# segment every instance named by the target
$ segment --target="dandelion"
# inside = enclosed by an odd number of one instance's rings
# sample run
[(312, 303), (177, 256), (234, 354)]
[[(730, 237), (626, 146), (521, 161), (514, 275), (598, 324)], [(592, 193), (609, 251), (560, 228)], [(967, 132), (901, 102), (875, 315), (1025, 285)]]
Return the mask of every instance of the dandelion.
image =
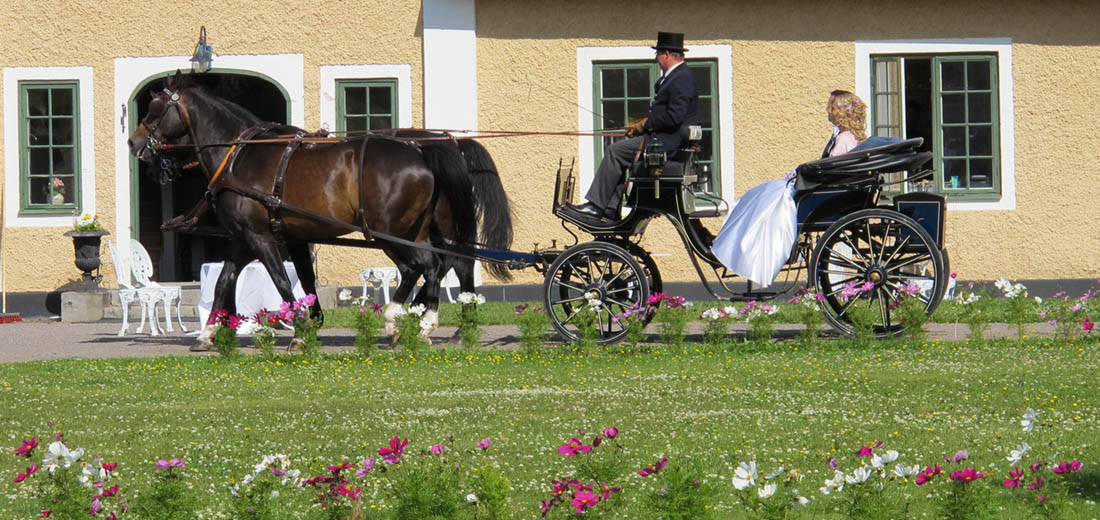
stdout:
[(756, 461), (751, 462), (747, 463), (742, 462), (736, 470), (733, 479), (733, 484), (737, 490), (743, 490), (753, 485), (755, 485), (758, 479)]

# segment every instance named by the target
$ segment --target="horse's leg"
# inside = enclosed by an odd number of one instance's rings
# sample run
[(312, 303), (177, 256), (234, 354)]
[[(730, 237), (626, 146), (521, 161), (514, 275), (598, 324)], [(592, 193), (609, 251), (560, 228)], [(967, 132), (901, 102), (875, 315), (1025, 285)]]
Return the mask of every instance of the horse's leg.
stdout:
[(383, 314), (385, 323), (385, 333), (395, 340), (396, 328), (395, 318), (404, 303), (408, 302), (409, 296), (417, 281), (421, 275), (422, 269), (415, 268), (406, 258), (396, 252), (387, 252), (396, 265), (401, 277), (401, 281), (398, 286), (390, 303), (385, 306)]
[[(451, 255), (445, 255), (445, 260), (444, 273), (451, 269), (453, 269), (460, 284), (460, 293), (474, 293), (476, 290), (474, 283), (474, 274), (475, 264), (473, 260)], [(452, 338), (456, 338), (459, 336), (461, 329), (456, 329)], [(476, 305), (474, 304), (463, 304), (464, 308), (467, 305)]]
[(426, 329), (422, 329), (421, 334), (430, 344), (430, 333), (438, 324), (439, 291), (442, 279), (448, 266), (446, 262), (436, 254), (421, 250), (416, 252), (420, 263), (424, 268), (424, 284), (415, 299), (414, 303), (424, 304), (426, 308), (423, 318), (430, 325)]
[[(215, 286), (214, 296), (211, 309), (212, 313), (217, 310), (225, 310), (231, 313), (236, 313), (235, 295), (237, 278), (242, 270), (253, 258), (249, 250), (240, 241), (230, 241), (229, 255), (223, 263), (221, 272)], [(212, 323), (203, 324), (203, 326), (195, 344), (191, 346), (191, 351), (208, 351), (212, 346), (212, 338), (216, 325)]]
[[(312, 257), (309, 243), (292, 243), (287, 245), (287, 249), (291, 260), (295, 268), (303, 289), (306, 294), (317, 294), (316, 281), (316, 274), (313, 269)], [(319, 300), (315, 300), (310, 310), (311, 319), (319, 320), (323, 323), (324, 316), (320, 305)]]

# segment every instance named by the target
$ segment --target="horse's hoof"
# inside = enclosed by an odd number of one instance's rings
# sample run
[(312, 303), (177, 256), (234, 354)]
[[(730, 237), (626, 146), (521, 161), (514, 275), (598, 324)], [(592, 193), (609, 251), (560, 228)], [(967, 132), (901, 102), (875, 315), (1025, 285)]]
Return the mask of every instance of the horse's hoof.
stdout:
[(287, 352), (291, 352), (295, 350), (299, 350), (304, 341), (300, 338), (294, 337), (291, 341), (287, 348)]
[(204, 352), (212, 350), (212, 342), (207, 342), (199, 341), (193, 344), (192, 344), (189, 350), (193, 352)]

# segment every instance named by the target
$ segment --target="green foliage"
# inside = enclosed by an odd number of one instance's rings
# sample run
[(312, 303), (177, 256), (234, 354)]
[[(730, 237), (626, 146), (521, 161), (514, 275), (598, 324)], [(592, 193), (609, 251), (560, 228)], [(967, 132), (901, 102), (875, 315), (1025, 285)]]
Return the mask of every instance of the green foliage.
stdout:
[(572, 322), (577, 328), (577, 332), (578, 336), (574, 342), (574, 347), (581, 352), (591, 352), (602, 337), (599, 320), (600, 315), (600, 311), (593, 307), (588, 305), (584, 305), (575, 312)]
[[(161, 471), (156, 474), (153, 480), (153, 487), (151, 491), (142, 495), (140, 500), (135, 500), (134, 510), (143, 518), (152, 518), (168, 520), (189, 520), (197, 517), (199, 502), (195, 493), (184, 479), (181, 474), (171, 471)], [(274, 518), (269, 516), (249, 516), (249, 518)]]
[(213, 350), (217, 352), (221, 358), (229, 360), (234, 360), (240, 357), (240, 342), (236, 330), (226, 325), (218, 325), (212, 337), (213, 346)]
[(473, 469), (470, 479), (469, 487), (477, 498), (474, 502), (467, 500), (467, 507), (474, 509), (470, 517), (474, 520), (502, 520), (511, 518), (508, 498), (512, 491), (511, 484), (501, 471), (492, 467), (482, 467)]
[(677, 308), (666, 306), (662, 306), (657, 309), (654, 319), (659, 323), (659, 331), (661, 342), (670, 347), (677, 348), (683, 348), (684, 344), (686, 328), (687, 324), (694, 318), (694, 314), (687, 308)]
[(357, 312), (355, 316), (354, 328), (356, 332), (355, 341), (356, 350), (359, 355), (367, 358), (375, 352), (377, 340), (384, 326), (384, 319), (380, 312), (376, 312), (371, 306), (365, 305), (357, 308)]
[(990, 305), (994, 302), (982, 288), (976, 291), (959, 290), (954, 301), (958, 307), (957, 319), (967, 324), (969, 329), (969, 339), (973, 342), (982, 341), (993, 317)]
[(465, 348), (472, 348), (479, 347), (482, 333), (478, 308), (480, 306), (475, 302), (462, 304), (461, 317), (461, 322), (458, 330), (462, 346)]
[(541, 347), (550, 326), (550, 319), (541, 305), (535, 305), (523, 304), (515, 308), (520, 336), (519, 341), (525, 352), (531, 354)]
[(394, 518), (402, 520), (441, 520), (457, 518), (460, 511), (460, 506), (465, 500), (460, 475), (454, 465), (441, 462), (429, 462), (430, 458), (417, 461), (405, 460), (397, 470), (390, 472), (390, 490), (395, 503), (394, 508)]
[(258, 324), (254, 330), (251, 337), (253, 346), (258, 349), (262, 358), (267, 359), (273, 359), (275, 356), (275, 351), (276, 335), (274, 330), (269, 326), (265, 324)]
[(654, 488), (640, 498), (646, 510), (651, 512), (653, 518), (664, 520), (704, 520), (715, 518), (712, 505), (716, 495), (716, 489), (706, 478), (701, 470), (694, 464), (685, 464), (681, 465), (672, 465), (660, 472), (648, 477), (657, 479)]
[(395, 317), (395, 321), (397, 330), (397, 341), (407, 353), (417, 357), (422, 357), (428, 348), (428, 342), (422, 335), (422, 316), (425, 311), (423, 305), (410, 306), (403, 307), (404, 312)]
[(922, 342), (926, 340), (927, 336), (924, 326), (928, 319), (928, 315), (925, 311), (926, 303), (917, 296), (903, 296), (899, 299), (900, 303), (895, 312), (903, 327), (906, 336), (917, 342)]
[(854, 342), (859, 345), (866, 346), (870, 345), (875, 339), (875, 324), (877, 319), (882, 315), (877, 305), (869, 305), (867, 299), (857, 299), (848, 306), (846, 313), (849, 322), (852, 326), (852, 337)]

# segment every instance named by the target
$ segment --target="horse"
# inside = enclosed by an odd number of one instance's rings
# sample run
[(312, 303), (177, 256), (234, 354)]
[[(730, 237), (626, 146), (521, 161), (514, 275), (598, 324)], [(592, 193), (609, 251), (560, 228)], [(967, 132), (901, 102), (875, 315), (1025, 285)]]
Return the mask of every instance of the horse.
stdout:
[[(284, 243), (306, 292), (316, 293), (316, 284), (308, 244), (335, 240), (356, 231), (371, 239), (369, 247), (380, 247), (406, 276), (395, 300), (403, 301), (421, 274), (426, 282), (414, 301), (426, 304), (429, 324), (437, 321), (439, 283), (448, 268), (455, 267), (464, 290), (472, 290), (472, 247), (478, 234), (478, 217), (490, 226), (482, 226), (482, 236), (490, 247), (509, 247), (512, 234), (509, 208), (497, 175), (471, 173), (474, 166), (493, 163), (482, 146), (444, 139), (374, 134), (357, 138), (313, 140), (271, 138), (281, 134), (303, 135), (300, 129), (264, 123), (242, 107), (214, 95), (202, 87), (186, 86), (179, 71), (150, 102), (148, 114), (128, 140), (131, 153), (148, 164), (163, 159), (162, 144), (174, 145), (194, 154), (209, 182), (209, 194), (220, 224), (232, 237), (229, 254), (215, 287), (214, 308), (230, 309), (237, 275), (250, 260), (261, 260), (284, 301), (293, 301), (289, 280), (282, 266), (277, 244)], [(214, 326), (208, 323), (193, 350), (208, 350)], [(320, 316), (320, 304), (315, 302), (310, 312)], [(497, 277), (500, 270), (489, 269)]]

